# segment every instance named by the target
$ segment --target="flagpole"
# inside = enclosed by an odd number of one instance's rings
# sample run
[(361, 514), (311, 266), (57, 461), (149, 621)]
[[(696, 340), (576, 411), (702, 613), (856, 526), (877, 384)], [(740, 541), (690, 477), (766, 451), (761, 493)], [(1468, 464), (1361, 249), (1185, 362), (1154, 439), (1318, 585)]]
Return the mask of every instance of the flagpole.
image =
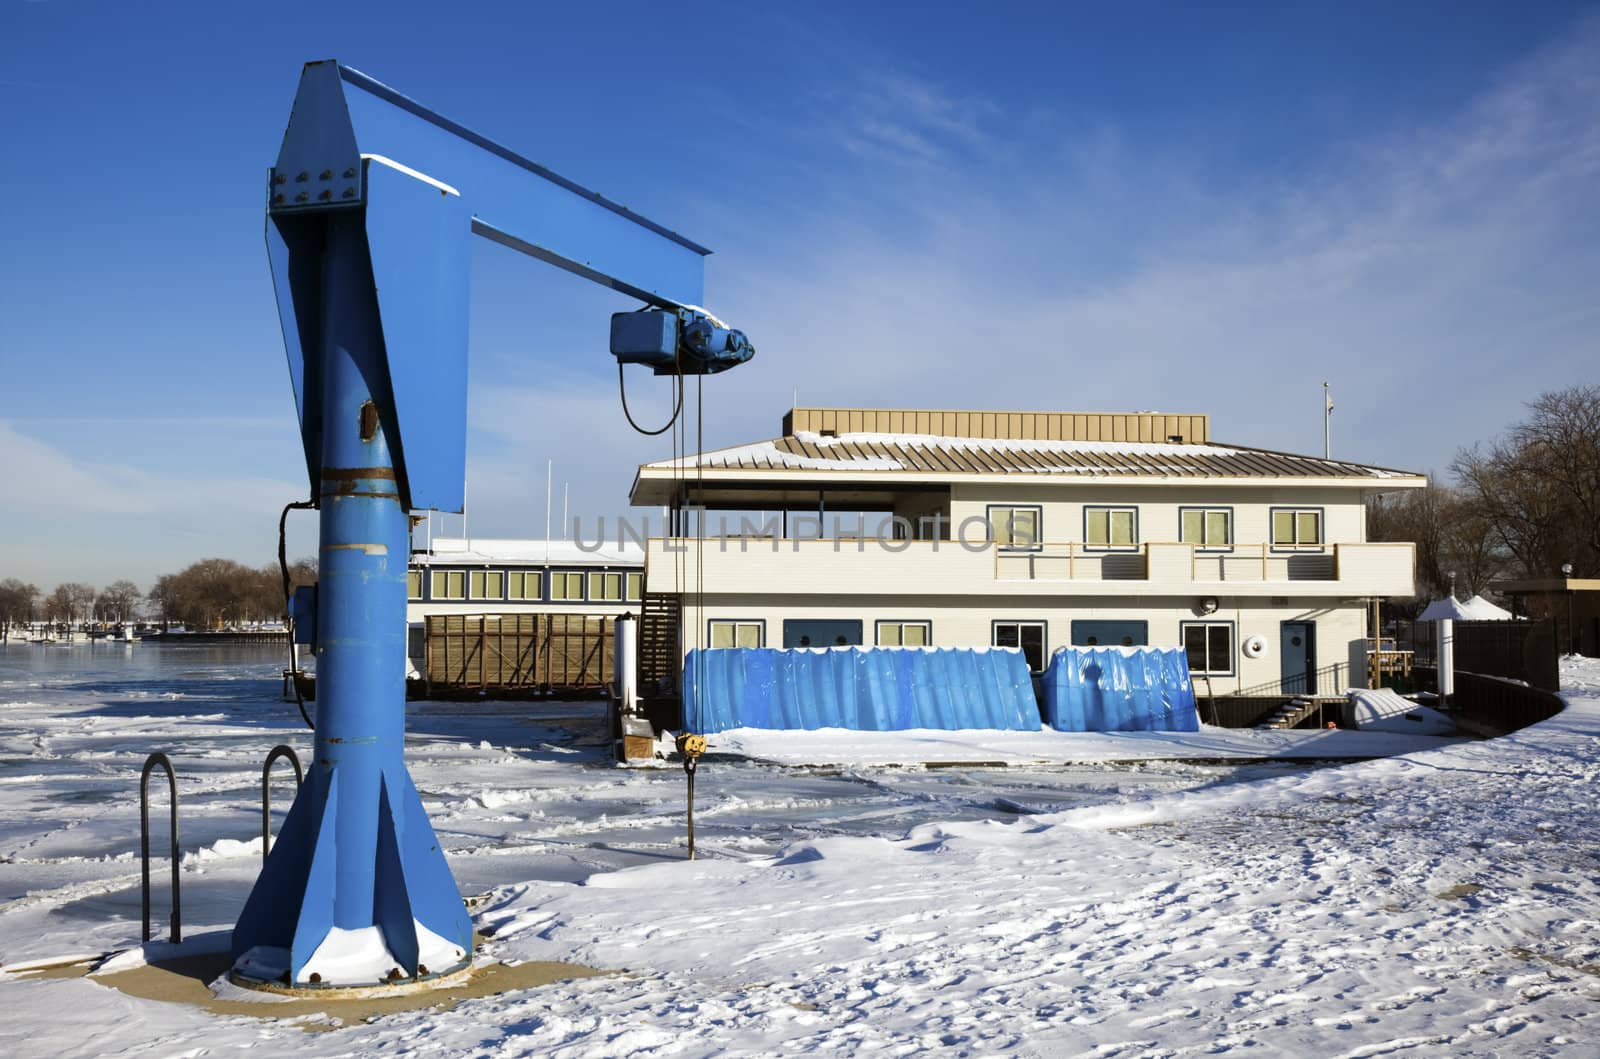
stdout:
[(1332, 406), (1329, 382), (1325, 380), (1322, 385), (1324, 390), (1324, 459), (1331, 458), (1330, 435), (1330, 423)]

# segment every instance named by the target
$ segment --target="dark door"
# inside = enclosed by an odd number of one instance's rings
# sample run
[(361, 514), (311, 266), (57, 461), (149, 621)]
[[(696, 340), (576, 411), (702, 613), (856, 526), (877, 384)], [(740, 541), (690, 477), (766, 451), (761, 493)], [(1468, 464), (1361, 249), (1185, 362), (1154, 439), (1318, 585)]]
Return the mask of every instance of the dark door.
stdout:
[(806, 647), (827, 647), (847, 645), (860, 646), (863, 641), (863, 622), (859, 620), (819, 619), (788, 619), (783, 622), (783, 648)]
[(1282, 687), (1284, 692), (1294, 694), (1315, 693), (1314, 678), (1315, 665), (1314, 622), (1286, 621), (1281, 623), (1280, 644)]

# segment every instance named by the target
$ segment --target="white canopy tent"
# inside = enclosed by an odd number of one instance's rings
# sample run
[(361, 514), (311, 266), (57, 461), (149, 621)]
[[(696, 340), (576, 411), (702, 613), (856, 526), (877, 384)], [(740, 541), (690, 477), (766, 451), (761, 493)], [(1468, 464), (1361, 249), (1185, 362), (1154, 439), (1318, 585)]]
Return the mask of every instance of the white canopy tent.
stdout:
[(1459, 621), (1495, 621), (1512, 620), (1513, 614), (1476, 595), (1466, 602), (1457, 601), (1452, 594), (1429, 604), (1419, 616), (1419, 620), (1435, 622), (1438, 686), (1441, 702), (1448, 702), (1454, 690), (1454, 622)]
[(1462, 603), (1451, 596), (1431, 602), (1419, 616), (1418, 620), (1425, 621), (1449, 620), (1454, 621), (1490, 621), (1513, 620), (1513, 614), (1490, 602), (1479, 595)]

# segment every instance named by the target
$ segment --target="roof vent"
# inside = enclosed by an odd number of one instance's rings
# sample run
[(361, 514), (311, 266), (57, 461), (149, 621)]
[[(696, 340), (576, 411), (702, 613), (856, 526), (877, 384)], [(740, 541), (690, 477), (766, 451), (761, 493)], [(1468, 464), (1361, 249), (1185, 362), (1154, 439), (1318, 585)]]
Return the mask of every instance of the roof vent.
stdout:
[(1180, 434), (1175, 434), (1171, 435), (1168, 435), (1167, 440), (1169, 443), (1180, 444), (1184, 444), (1184, 436)]
[(823, 429), (818, 432), (820, 437), (835, 438), (838, 436), (838, 431), (835, 429)]

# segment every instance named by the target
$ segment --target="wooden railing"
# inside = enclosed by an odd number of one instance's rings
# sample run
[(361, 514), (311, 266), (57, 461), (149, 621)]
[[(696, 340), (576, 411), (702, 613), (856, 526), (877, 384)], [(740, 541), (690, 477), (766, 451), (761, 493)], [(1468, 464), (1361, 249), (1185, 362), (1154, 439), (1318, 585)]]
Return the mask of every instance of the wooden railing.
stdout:
[(1335, 581), (1339, 579), (1339, 545), (1332, 545), (1325, 551), (1274, 551), (1269, 544), (1237, 545), (1227, 552), (1204, 550), (1190, 544), (1190, 579), (1195, 582), (1225, 582), (1295, 581), (1302, 580)]
[[(1094, 581), (1147, 580), (1222, 586), (1230, 583), (1337, 582), (1371, 564), (1366, 552), (1356, 553), (1353, 549), (1408, 547), (1391, 544), (1342, 543), (1315, 550), (1276, 551), (1271, 544), (1240, 544), (1227, 551), (1210, 550), (1183, 542), (1148, 542), (1131, 548), (1109, 549), (1080, 542), (1045, 543), (1030, 549), (1002, 547), (994, 548), (994, 575), (996, 580)], [(1412, 558), (1407, 550), (1402, 566), (1409, 571)], [(1383, 553), (1374, 553), (1380, 562)]]
[(1092, 547), (1078, 541), (1042, 545), (1029, 549), (998, 546), (992, 548), (995, 580), (1039, 580), (1062, 581), (1147, 580), (1149, 576), (1149, 551), (1146, 545), (1123, 549)]
[(1042, 583), (1062, 586), (1062, 593), (1100, 593), (1102, 585), (1123, 583), (1129, 593), (1147, 595), (1170, 591), (1218, 596), (1288, 594), (1282, 586), (1302, 585), (1313, 594), (1335, 592), (1354, 597), (1408, 595), (1414, 590), (1412, 551), (1407, 544), (1334, 545), (1320, 552), (1275, 552), (1270, 545), (1242, 545), (1221, 557), (1186, 543), (1152, 542), (1126, 549), (1102, 549), (1079, 542), (1047, 542), (1031, 549), (1000, 546), (984, 541), (878, 540), (825, 538), (776, 541), (650, 540), (648, 587), (653, 592), (676, 591), (690, 582), (709, 594), (745, 592), (753, 582), (772, 594), (869, 593), (887, 595), (953, 595), (991, 592), (1025, 595)]

